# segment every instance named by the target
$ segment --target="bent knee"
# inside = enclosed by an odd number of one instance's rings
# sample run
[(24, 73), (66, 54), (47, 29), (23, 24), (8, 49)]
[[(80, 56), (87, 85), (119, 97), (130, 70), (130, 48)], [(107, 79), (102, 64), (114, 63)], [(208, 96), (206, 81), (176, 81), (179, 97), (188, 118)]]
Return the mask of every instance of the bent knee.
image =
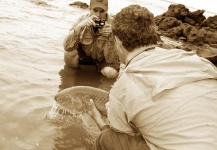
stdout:
[(101, 71), (101, 72), (105, 77), (110, 78), (116, 78), (118, 75), (118, 71), (115, 69), (111, 67), (104, 67)]

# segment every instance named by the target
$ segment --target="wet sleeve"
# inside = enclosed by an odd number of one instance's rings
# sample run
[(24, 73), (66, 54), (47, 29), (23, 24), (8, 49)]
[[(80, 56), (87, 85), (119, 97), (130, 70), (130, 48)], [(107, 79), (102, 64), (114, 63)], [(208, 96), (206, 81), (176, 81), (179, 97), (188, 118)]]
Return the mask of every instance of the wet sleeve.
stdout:
[(76, 50), (78, 47), (79, 37), (79, 33), (76, 33), (75, 29), (72, 29), (67, 36), (64, 41), (64, 50), (69, 51)]
[(68, 51), (72, 51), (78, 49), (78, 46), (80, 34), (82, 32), (82, 28), (80, 31), (76, 31), (75, 28), (79, 23), (87, 17), (87, 15), (86, 15), (84, 16), (83, 16), (76, 21), (70, 30), (64, 41), (63, 46), (64, 44), (64, 50)]

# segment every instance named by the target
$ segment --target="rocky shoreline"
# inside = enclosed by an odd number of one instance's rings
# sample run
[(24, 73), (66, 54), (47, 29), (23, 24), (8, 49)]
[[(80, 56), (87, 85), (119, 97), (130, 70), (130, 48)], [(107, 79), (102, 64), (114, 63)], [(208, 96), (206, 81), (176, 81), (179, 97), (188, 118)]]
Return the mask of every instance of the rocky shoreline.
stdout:
[[(217, 64), (217, 15), (206, 18), (203, 14), (206, 10), (197, 10), (193, 12), (189, 11), (190, 10), (184, 6), (186, 5), (178, 4), (173, 4), (169, 6), (167, 11), (161, 15), (156, 16), (155, 18), (155, 22), (158, 27), (158, 30), (161, 37), (167, 37), (169, 38), (164, 38), (162, 46), (166, 47), (167, 48), (179, 48), (190, 51), (191, 50), (196, 51), (196, 53), (200, 56), (208, 59), (215, 64)], [(175, 43), (171, 44), (170, 40), (173, 40), (174, 42)]]

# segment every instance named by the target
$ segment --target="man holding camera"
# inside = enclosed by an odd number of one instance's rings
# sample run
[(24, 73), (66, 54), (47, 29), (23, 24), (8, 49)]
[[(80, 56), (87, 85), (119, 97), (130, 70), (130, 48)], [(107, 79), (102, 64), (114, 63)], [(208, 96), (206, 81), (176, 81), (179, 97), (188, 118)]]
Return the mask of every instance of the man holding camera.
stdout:
[(65, 64), (70, 67), (74, 68), (78, 68), (80, 64), (91, 65), (93, 64), (97, 66), (98, 71), (108, 78), (115, 78), (118, 76), (119, 66), (118, 56), (115, 49), (115, 40), (112, 31), (110, 23), (112, 22), (112, 16), (108, 16), (108, 0), (90, 0), (90, 13), (81, 17), (73, 26), (69, 33), (64, 42), (64, 50), (65, 48), (64, 56)]

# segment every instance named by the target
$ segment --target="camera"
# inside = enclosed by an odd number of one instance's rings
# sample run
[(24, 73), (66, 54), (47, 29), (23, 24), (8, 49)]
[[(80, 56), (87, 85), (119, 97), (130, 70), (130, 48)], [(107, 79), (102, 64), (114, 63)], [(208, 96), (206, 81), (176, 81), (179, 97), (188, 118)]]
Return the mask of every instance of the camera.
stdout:
[(101, 28), (105, 25), (105, 21), (107, 20), (104, 19), (97, 19), (95, 20), (96, 26), (94, 27)]

